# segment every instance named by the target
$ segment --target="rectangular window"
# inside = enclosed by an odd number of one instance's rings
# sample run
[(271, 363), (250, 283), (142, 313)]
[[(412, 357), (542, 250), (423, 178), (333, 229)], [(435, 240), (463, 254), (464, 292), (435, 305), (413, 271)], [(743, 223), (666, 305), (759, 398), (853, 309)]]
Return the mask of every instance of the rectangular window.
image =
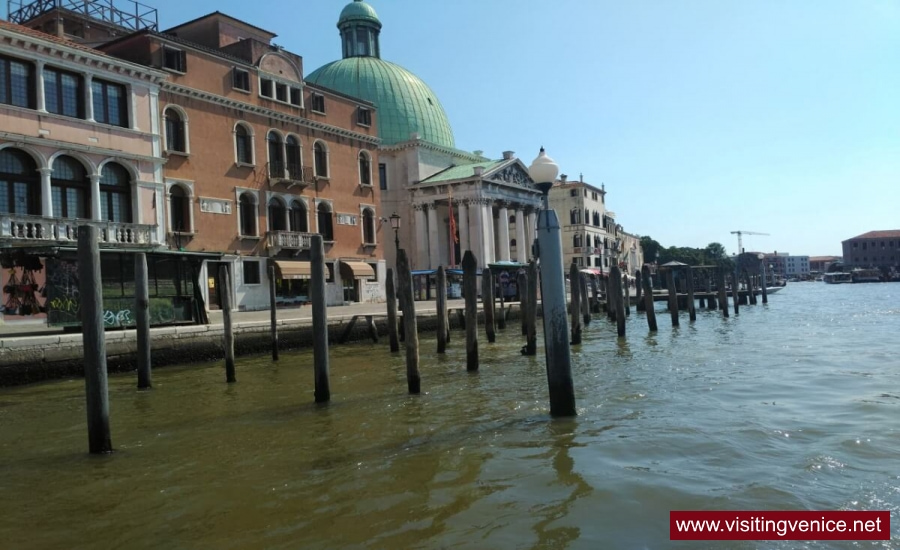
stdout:
[(570, 197), (577, 197), (577, 191), (576, 189), (572, 189), (571, 191), (570, 189)]
[(278, 101), (287, 102), (288, 100), (288, 87), (284, 84), (276, 83), (275, 87), (276, 93), (276, 98)]
[(264, 97), (270, 98), (274, 98), (274, 82), (270, 79), (260, 79), (260, 95)]
[(325, 106), (325, 98), (323, 95), (314, 93), (311, 97), (312, 106), (312, 110), (316, 112), (322, 113), (326, 113)]
[(182, 73), (186, 73), (186, 53), (185, 51), (167, 47), (163, 47), (163, 68)]
[(84, 118), (83, 112), (82, 89), (82, 76), (54, 68), (45, 68), (43, 73), (44, 79), (44, 91), (46, 108), (48, 112), (78, 118)]
[(261, 284), (261, 278), (259, 264), (261, 263), (257, 261), (243, 261), (243, 269), (244, 285), (256, 285)]
[(386, 164), (380, 163), (378, 167), (379, 181), (380, 190), (387, 190), (387, 173)]
[(249, 92), (251, 91), (250, 84), (250, 75), (248, 71), (236, 68), (233, 68), (233, 88), (239, 90)]
[(34, 66), (30, 63), (0, 56), (0, 103), (27, 108), (34, 108)]
[(365, 126), (371, 126), (371, 111), (367, 109), (360, 107), (357, 112), (357, 124)]
[(126, 87), (123, 85), (95, 79), (92, 84), (94, 115), (95, 121), (116, 126), (124, 127), (128, 127), (128, 121), (126, 101)]
[(295, 106), (302, 106), (302, 97), (300, 88), (295, 88), (291, 87), (290, 90), (290, 103)]

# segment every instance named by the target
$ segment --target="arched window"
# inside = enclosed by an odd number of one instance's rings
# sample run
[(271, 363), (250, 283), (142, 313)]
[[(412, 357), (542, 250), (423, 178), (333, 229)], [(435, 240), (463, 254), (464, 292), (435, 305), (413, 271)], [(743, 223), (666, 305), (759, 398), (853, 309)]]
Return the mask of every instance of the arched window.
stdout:
[(31, 156), (23, 151), (11, 148), (7, 148), (0, 151), (0, 212), (31, 215), (41, 215), (40, 192), (40, 179), (37, 173), (37, 164)]
[(593, 216), (593, 225), (596, 226), (600, 226), (600, 217), (599, 212), (594, 211)]
[(320, 203), (317, 208), (317, 217), (318, 233), (322, 235), (324, 241), (333, 241), (334, 239), (332, 214), (330, 206), (326, 203)]
[(235, 142), (237, 163), (253, 165), (254, 160), (251, 130), (244, 124), (238, 124), (235, 128)]
[(174, 232), (192, 232), (190, 210), (191, 204), (190, 197), (185, 188), (180, 185), (172, 185), (169, 191), (170, 213), (170, 218), (171, 230)]
[(131, 179), (129, 173), (122, 165), (113, 162), (105, 164), (101, 172), (100, 195), (101, 219), (113, 222), (132, 223)]
[(590, 224), (590, 213), (589, 209), (585, 209), (584, 214), (584, 222), (586, 225)]
[(274, 177), (281, 178), (285, 177), (284, 150), (282, 136), (274, 131), (270, 131), (267, 138), (268, 148), (269, 173), (270, 177)]
[(240, 235), (245, 236), (257, 236), (257, 215), (256, 202), (250, 193), (241, 193), (239, 200)]
[(287, 214), (285, 206), (280, 199), (274, 198), (269, 201), (268, 208), (268, 227), (270, 231), (287, 231)]
[(576, 208), (577, 209), (572, 209), (570, 212), (570, 223), (573, 225), (577, 224), (580, 217), (580, 215), (578, 209)]
[[(360, 152), (358, 160), (359, 168), (360, 185), (367, 186), (371, 186), (371, 163), (367, 152)], [(373, 241), (365, 241), (368, 242), (375, 242)]]
[(72, 157), (63, 155), (58, 157), (54, 162), (51, 183), (54, 217), (71, 219), (80, 218), (89, 218), (91, 214), (89, 200), (90, 192), (86, 169), (79, 161)]
[(582, 239), (582, 238), (581, 234), (577, 233), (573, 236), (573, 246), (576, 247), (581, 247)]
[(179, 111), (173, 108), (167, 108), (164, 115), (165, 119), (166, 145), (166, 150), (173, 152), (187, 153), (187, 135), (186, 120)]
[(364, 244), (375, 244), (375, 234), (376, 230), (375, 225), (375, 218), (374, 211), (367, 207), (363, 212), (363, 232)]
[(287, 170), (291, 179), (297, 181), (302, 180), (302, 161), (300, 143), (298, 139), (294, 136), (288, 136), (285, 146), (286, 150)]
[(315, 175), (319, 177), (328, 177), (328, 159), (327, 150), (322, 142), (316, 142), (314, 146)]
[(307, 210), (305, 205), (302, 201), (296, 200), (291, 203), (290, 218), (290, 231), (304, 233), (308, 232)]

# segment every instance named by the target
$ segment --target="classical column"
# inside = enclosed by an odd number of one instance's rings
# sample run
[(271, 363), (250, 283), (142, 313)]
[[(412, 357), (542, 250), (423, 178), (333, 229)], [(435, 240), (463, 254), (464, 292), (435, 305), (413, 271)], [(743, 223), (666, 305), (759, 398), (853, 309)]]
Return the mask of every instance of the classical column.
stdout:
[[(415, 226), (412, 234), (415, 238), (416, 244), (415, 249), (416, 267), (421, 269), (428, 265), (429, 260), (428, 251), (428, 242), (426, 236), (428, 232), (427, 220), (426, 216), (425, 205), (421, 204), (414, 205), (415, 213)], [(410, 250), (409, 256), (413, 255)]]
[(52, 186), (51, 182), (52, 172), (53, 172), (51, 168), (41, 168), (39, 171), (41, 175), (41, 215), (44, 217), (54, 217), (52, 198)]
[[(460, 247), (460, 255), (464, 255), (465, 251), (470, 250), (469, 238), (468, 206), (467, 201), (459, 201), (456, 203), (459, 220), (457, 226), (459, 231)], [(461, 258), (457, 258), (457, 260), (461, 265)]]
[(100, 184), (101, 176), (96, 174), (89, 175), (91, 184), (90, 190), (91, 208), (91, 219), (96, 220), (101, 220), (101, 207)]
[(483, 261), (483, 255), (482, 251), (483, 247), (483, 209), (481, 208), (480, 199), (473, 199), (467, 201), (469, 212), (469, 218), (471, 223), (471, 227), (469, 231), (469, 248), (479, 263)]
[(516, 208), (516, 225), (517, 259), (519, 263), (526, 263), (530, 254), (530, 243), (526, 239), (525, 215), (522, 207)]
[(441, 263), (439, 251), (439, 237), (442, 229), (439, 227), (437, 215), (437, 203), (433, 202), (427, 205), (429, 254), (429, 269), (437, 269)]
[(481, 202), (481, 207), (483, 219), (483, 229), (482, 240), (483, 244), (482, 257), (478, 267), (483, 267), (494, 261), (494, 243), (493, 226), (492, 201), (485, 199)]
[(45, 82), (44, 77), (44, 61), (40, 60), (35, 61), (36, 69), (36, 107), (39, 112), (46, 112)]
[(90, 122), (95, 122), (94, 115), (93, 94), (92, 81), (93, 75), (89, 73), (84, 73), (85, 99), (85, 119)]
[(509, 211), (506, 202), (500, 204), (498, 225), (499, 233), (498, 243), (499, 251), (499, 260), (509, 262), (511, 257), (510, 248), (509, 215)]
[(536, 212), (533, 206), (527, 214), (527, 231), (526, 233), (529, 246), (532, 244), (537, 237), (536, 228)]

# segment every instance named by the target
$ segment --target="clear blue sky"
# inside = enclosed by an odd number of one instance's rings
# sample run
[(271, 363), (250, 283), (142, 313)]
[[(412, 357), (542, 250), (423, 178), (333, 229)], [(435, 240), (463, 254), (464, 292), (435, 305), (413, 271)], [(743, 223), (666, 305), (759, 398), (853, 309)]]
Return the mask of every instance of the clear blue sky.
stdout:
[[(370, 0), (382, 19), (382, 57), (417, 73), (434, 89), (449, 115), (458, 149), (483, 150), (492, 158), (512, 149), (529, 165), (542, 143), (571, 179), (583, 173), (586, 182), (607, 184), (607, 204), (628, 231), (652, 236), (665, 245), (703, 246), (715, 240), (736, 251), (735, 229), (772, 233), (770, 237), (745, 237), (745, 247), (812, 255), (841, 254), (840, 241), (870, 230), (900, 228), (900, 0), (731, 1), (459, 0), (450, 1)], [(143, 0), (159, 9), (162, 29), (218, 9), (279, 34), (275, 42), (303, 56), (306, 74), (341, 55), (336, 20), (345, 1)]]

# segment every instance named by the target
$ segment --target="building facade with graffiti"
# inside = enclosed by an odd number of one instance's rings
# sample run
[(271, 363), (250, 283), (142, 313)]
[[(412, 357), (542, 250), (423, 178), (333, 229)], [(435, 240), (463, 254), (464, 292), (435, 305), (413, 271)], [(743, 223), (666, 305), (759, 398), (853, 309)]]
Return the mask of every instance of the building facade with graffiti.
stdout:
[[(0, 220), (0, 264), (2, 268), (2, 315), (8, 320), (44, 316), (53, 324), (78, 324), (78, 310), (75, 248), (79, 226), (94, 225), (100, 229), (103, 264), (133, 264), (134, 252), (161, 250), (165, 237), (163, 229), (164, 165), (160, 142), (158, 94), (166, 73), (138, 64), (125, 62), (60, 36), (0, 21)], [(110, 269), (104, 271), (104, 295), (109, 297), (110, 317), (121, 319), (129, 314), (114, 299), (133, 299), (126, 285), (133, 284), (133, 273)], [(160, 299), (171, 309), (191, 306), (192, 292), (181, 294), (173, 288), (178, 277), (160, 268), (157, 273), (163, 288), (154, 295), (161, 313)]]

